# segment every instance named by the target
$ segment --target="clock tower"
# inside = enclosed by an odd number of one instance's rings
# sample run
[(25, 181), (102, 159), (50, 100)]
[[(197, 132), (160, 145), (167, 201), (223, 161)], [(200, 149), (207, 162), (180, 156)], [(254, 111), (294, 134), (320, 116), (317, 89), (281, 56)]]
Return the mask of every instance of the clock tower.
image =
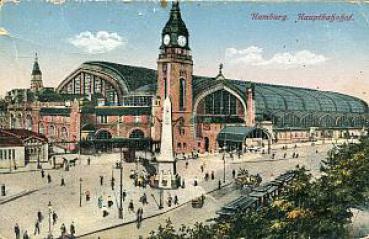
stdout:
[(194, 132), (192, 120), (192, 82), (193, 64), (189, 42), (189, 33), (185, 24), (182, 19), (178, 1), (173, 1), (170, 13), (170, 17), (162, 31), (161, 38), (160, 54), (157, 62), (158, 66), (157, 90), (156, 94), (157, 98), (156, 104), (155, 123), (155, 130), (156, 138), (160, 138), (162, 115), (165, 100), (168, 96), (171, 102), (172, 108), (173, 146), (173, 150), (177, 153), (189, 153), (198, 147), (194, 141)]

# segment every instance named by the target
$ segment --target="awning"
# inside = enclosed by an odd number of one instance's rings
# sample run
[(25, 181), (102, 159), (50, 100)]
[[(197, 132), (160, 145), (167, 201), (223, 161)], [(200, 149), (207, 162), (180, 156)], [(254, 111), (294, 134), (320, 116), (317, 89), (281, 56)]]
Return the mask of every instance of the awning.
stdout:
[(224, 127), (220, 132), (218, 135), (217, 139), (218, 143), (219, 141), (226, 142), (244, 142), (247, 136), (251, 134), (256, 128), (254, 127)]
[(266, 134), (265, 129), (253, 127), (234, 126), (230, 126), (228, 127), (224, 127), (220, 132), (218, 135), (217, 140), (219, 142), (229, 142), (240, 143), (244, 142), (246, 138), (259, 138), (268, 139), (269, 137), (267, 133)]

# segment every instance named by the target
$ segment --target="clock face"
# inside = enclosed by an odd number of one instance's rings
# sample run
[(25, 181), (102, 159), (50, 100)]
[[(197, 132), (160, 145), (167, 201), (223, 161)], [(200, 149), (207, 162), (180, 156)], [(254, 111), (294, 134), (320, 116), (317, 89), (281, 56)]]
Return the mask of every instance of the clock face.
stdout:
[(166, 34), (163, 39), (164, 44), (167, 45), (170, 43), (170, 36), (167, 34)]
[(186, 45), (187, 41), (185, 36), (179, 36), (177, 40), (179, 45), (182, 47), (184, 47)]

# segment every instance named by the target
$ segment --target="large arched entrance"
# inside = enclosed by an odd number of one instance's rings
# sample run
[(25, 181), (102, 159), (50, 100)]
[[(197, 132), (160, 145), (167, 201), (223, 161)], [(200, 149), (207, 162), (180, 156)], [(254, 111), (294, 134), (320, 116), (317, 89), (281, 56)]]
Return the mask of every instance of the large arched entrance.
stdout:
[(110, 140), (112, 137), (112, 135), (109, 131), (105, 130), (101, 130), (96, 133), (96, 140), (97, 142), (95, 148), (96, 146), (96, 150), (103, 152), (110, 152), (112, 149), (112, 144)]
[[(204, 143), (202, 150), (212, 152), (217, 150), (215, 140), (219, 132), (224, 126), (229, 124), (236, 125), (240, 125), (244, 126), (246, 123), (246, 115), (247, 113), (245, 100), (234, 90), (220, 83), (219, 85), (203, 92), (196, 97), (194, 101), (194, 125), (196, 138), (202, 138)], [(206, 137), (208, 142), (206, 142)]]

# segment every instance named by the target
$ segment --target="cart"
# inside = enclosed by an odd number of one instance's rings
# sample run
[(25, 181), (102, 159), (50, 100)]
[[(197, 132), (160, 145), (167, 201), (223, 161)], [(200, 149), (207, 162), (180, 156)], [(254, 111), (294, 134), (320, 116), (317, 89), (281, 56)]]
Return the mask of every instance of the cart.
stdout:
[(192, 202), (192, 207), (195, 208), (202, 208), (204, 203), (205, 196), (203, 195), (200, 197), (198, 197), (194, 199), (192, 199), (191, 204)]

